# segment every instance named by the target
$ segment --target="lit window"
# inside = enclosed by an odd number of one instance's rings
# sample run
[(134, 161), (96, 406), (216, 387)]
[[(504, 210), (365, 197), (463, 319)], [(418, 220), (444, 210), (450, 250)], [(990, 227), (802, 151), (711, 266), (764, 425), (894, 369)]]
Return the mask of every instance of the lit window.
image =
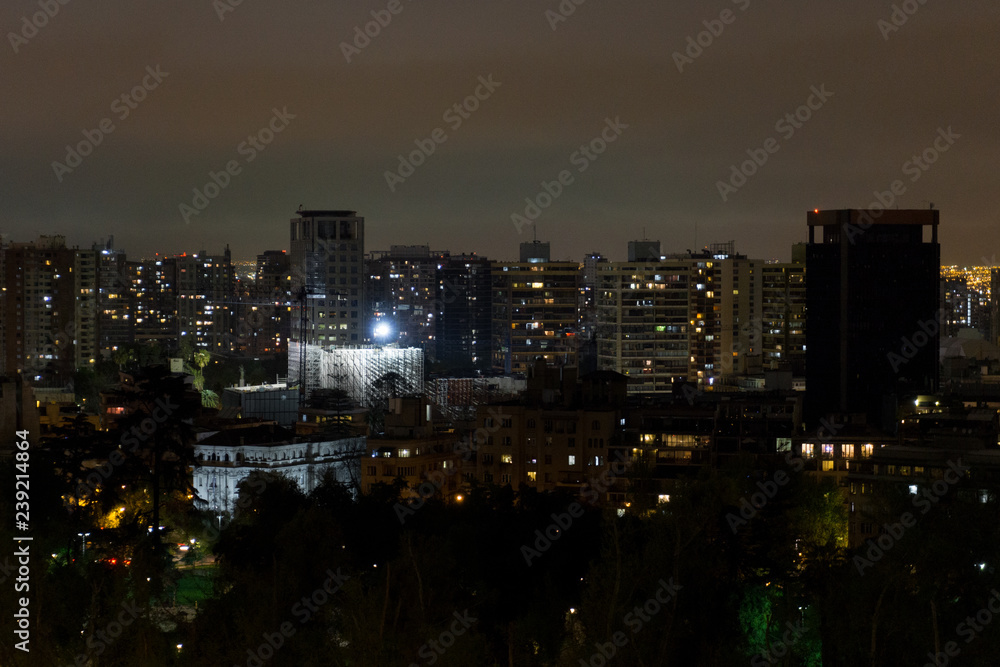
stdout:
[(801, 447), (802, 451), (802, 456), (806, 458), (812, 458), (814, 455), (814, 445), (810, 443), (803, 443)]

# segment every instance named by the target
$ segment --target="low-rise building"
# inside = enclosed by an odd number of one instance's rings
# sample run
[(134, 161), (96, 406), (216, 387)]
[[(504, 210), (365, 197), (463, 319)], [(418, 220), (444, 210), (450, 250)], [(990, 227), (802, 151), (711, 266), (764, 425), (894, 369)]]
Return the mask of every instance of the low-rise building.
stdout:
[(197, 497), (206, 504), (208, 510), (220, 513), (233, 512), (238, 498), (238, 485), (254, 470), (279, 472), (296, 482), (304, 493), (308, 493), (315, 489), (329, 469), (335, 472), (337, 481), (356, 487), (360, 481), (358, 470), (360, 460), (365, 453), (366, 437), (352, 437), (333, 440), (309, 440), (297, 438), (294, 432), (271, 423), (223, 430), (201, 440), (193, 447), (196, 464), (192, 474)]

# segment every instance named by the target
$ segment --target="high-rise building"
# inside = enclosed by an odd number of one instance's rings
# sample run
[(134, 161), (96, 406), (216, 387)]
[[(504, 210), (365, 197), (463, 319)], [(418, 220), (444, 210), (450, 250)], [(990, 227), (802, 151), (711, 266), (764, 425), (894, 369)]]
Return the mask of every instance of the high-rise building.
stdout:
[(943, 323), (943, 336), (958, 336), (963, 329), (976, 329), (986, 340), (991, 336), (990, 295), (991, 278), (989, 267), (960, 268), (955, 265), (941, 268)]
[(939, 212), (935, 210), (819, 210), (806, 214), (809, 229), (807, 298), (806, 419), (813, 423), (823, 415), (837, 413), (866, 413), (871, 421), (888, 429), (894, 428), (897, 404), (903, 395), (911, 392), (932, 393), (938, 386), (939, 331), (942, 317), (939, 300), (940, 250), (937, 235)]
[(237, 328), (237, 333), (246, 339), (245, 351), (252, 356), (264, 356), (286, 353), (291, 325), (291, 267), (289, 253), (282, 251), (266, 251), (257, 257), (256, 271), (250, 293), (248, 303), (244, 304), (238, 320), (247, 322), (246, 332)]
[(375, 342), (380, 344), (391, 343), (423, 349), (429, 361), (440, 363), (453, 370), (489, 369), (491, 362), (491, 264), (486, 258), (475, 255), (452, 255), (447, 251), (433, 251), (427, 245), (407, 246), (392, 245), (389, 251), (374, 251), (367, 258), (368, 293), (371, 300), (371, 311), (381, 333)]
[(470, 370), (488, 370), (492, 363), (492, 264), (487, 258), (472, 254), (468, 255), (452, 255), (444, 259), (438, 266), (434, 317), (437, 323), (437, 340), (436, 357), (438, 361), (453, 369)]
[(658, 260), (649, 262), (607, 262), (598, 266), (597, 309), (597, 368), (619, 372), (628, 378), (628, 391), (638, 393), (670, 392), (674, 383), (697, 381), (698, 376), (691, 362), (691, 330), (703, 327), (689, 317), (692, 278), (690, 261), (680, 260)]
[[(534, 261), (549, 256), (547, 252), (528, 252), (528, 261), (516, 262), (494, 262), (492, 266), (493, 296), (492, 300), (493, 318), (493, 368), (506, 373), (526, 373), (536, 358), (541, 357), (547, 361), (575, 365), (578, 357), (580, 262)], [(522, 257), (526, 256), (524, 246), (529, 245), (537, 250), (548, 243), (522, 244)]]
[(177, 269), (177, 319), (180, 342), (187, 342), (196, 349), (202, 348), (214, 353), (228, 353), (232, 351), (232, 339), (231, 330), (234, 323), (233, 313), (235, 309), (235, 277), (230, 251), (227, 245), (222, 255), (210, 255), (203, 251), (192, 255), (184, 254), (175, 257)]
[(795, 376), (805, 376), (806, 337), (805, 330), (806, 304), (806, 281), (805, 244), (798, 244), (793, 250), (792, 263), (770, 263), (762, 266), (762, 315), (760, 332), (764, 369), (790, 369)]
[[(725, 244), (714, 244), (709, 251), (714, 288), (710, 297), (706, 290), (696, 288), (692, 296), (699, 299), (703, 293), (705, 298), (703, 310), (707, 319), (712, 312), (719, 345), (715, 350), (706, 344), (706, 359), (712, 358), (712, 373), (706, 373), (706, 377), (715, 377), (716, 381), (742, 375), (760, 373), (762, 365), (762, 308), (763, 268), (766, 264), (761, 260), (749, 259), (744, 255), (737, 255), (733, 241)], [(701, 341), (705, 338), (695, 329), (695, 339)]]
[(436, 319), (436, 301), (439, 297), (437, 272), (450, 255), (447, 251), (432, 251), (428, 245), (409, 246), (393, 245), (389, 251), (373, 251), (366, 260), (367, 292), (371, 304), (369, 309), (377, 326), (384, 325), (376, 342), (380, 344), (395, 342), (405, 347), (420, 347), (433, 360), (436, 355), (439, 325)]
[(597, 354), (596, 333), (598, 324), (597, 301), (599, 282), (598, 268), (609, 261), (601, 253), (593, 252), (584, 256), (580, 288), (579, 308), (580, 312), (579, 337), (580, 341), (580, 367), (582, 373), (588, 373), (598, 369)]
[(105, 243), (95, 243), (93, 247), (96, 253), (97, 269), (97, 309), (98, 347), (102, 355), (106, 356), (135, 341), (135, 330), (131, 312), (130, 296), (132, 284), (126, 266), (127, 259), (123, 251), (114, 249), (113, 236)]
[(583, 274), (581, 278), (581, 287), (585, 290), (592, 292), (598, 287), (599, 281), (598, 268), (600, 264), (607, 263), (607, 258), (599, 252), (593, 252), (586, 255), (583, 262)]
[(166, 349), (176, 348), (179, 344), (177, 313), (178, 307), (177, 258), (166, 258), (158, 256), (152, 259), (125, 262), (125, 271), (130, 283), (130, 319), (132, 323), (134, 340), (137, 344), (148, 345), (159, 345)]
[(100, 356), (98, 329), (99, 325), (98, 304), (98, 288), (99, 254), (96, 249), (74, 249), (74, 264), (73, 271), (75, 276), (74, 315), (74, 325), (72, 333), (64, 332), (68, 340), (74, 347), (74, 362), (75, 368), (94, 365)]
[(648, 257), (648, 260), (607, 263), (599, 266), (597, 351), (599, 368), (619, 372), (629, 377), (629, 391), (633, 393), (670, 393), (676, 383), (689, 382), (704, 390), (716, 390), (737, 375), (760, 371), (761, 350), (760, 331), (762, 296), (762, 262), (736, 253), (733, 243), (716, 244), (702, 251), (659, 256), (658, 242), (644, 241), (639, 248), (630, 243), (630, 257)]
[(63, 236), (40, 236), (35, 242), (13, 243), (2, 247), (3, 261), (2, 289), (3, 317), (0, 327), (3, 331), (4, 370), (9, 374), (20, 372), (32, 381), (59, 384), (69, 381), (77, 368), (96, 363), (97, 352), (96, 319), (96, 261), (94, 251), (67, 248)]
[(370, 335), (367, 328), (364, 270), (364, 218), (349, 210), (299, 210), (291, 222), (291, 276), (293, 305), (291, 327), (291, 340), (325, 347), (363, 344)]

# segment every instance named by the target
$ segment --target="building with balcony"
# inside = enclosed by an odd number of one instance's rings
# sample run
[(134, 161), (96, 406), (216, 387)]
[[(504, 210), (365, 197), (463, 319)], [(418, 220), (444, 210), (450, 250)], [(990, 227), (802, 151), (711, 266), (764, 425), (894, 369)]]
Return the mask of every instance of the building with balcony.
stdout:
[(494, 262), (492, 266), (492, 349), (493, 369), (505, 373), (526, 373), (538, 357), (549, 363), (559, 363), (575, 367), (578, 357), (579, 314), (581, 266), (578, 262), (561, 262), (541, 261), (542, 257), (529, 257), (527, 262)]

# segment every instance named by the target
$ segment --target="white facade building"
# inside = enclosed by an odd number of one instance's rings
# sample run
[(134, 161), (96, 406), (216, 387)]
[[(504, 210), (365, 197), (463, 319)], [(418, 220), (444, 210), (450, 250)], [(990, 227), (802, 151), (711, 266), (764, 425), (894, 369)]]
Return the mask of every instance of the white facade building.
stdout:
[[(295, 442), (294, 433), (273, 425), (221, 432), (207, 438), (195, 445), (194, 451), (197, 464), (193, 472), (193, 484), (198, 498), (213, 512), (233, 512), (238, 498), (238, 485), (254, 470), (279, 472), (297, 483), (305, 494), (315, 490), (327, 469), (335, 470), (338, 481), (350, 485), (360, 485), (360, 460), (366, 450), (366, 437), (357, 437), (326, 441)], [(277, 442), (263, 442), (277, 437)]]

